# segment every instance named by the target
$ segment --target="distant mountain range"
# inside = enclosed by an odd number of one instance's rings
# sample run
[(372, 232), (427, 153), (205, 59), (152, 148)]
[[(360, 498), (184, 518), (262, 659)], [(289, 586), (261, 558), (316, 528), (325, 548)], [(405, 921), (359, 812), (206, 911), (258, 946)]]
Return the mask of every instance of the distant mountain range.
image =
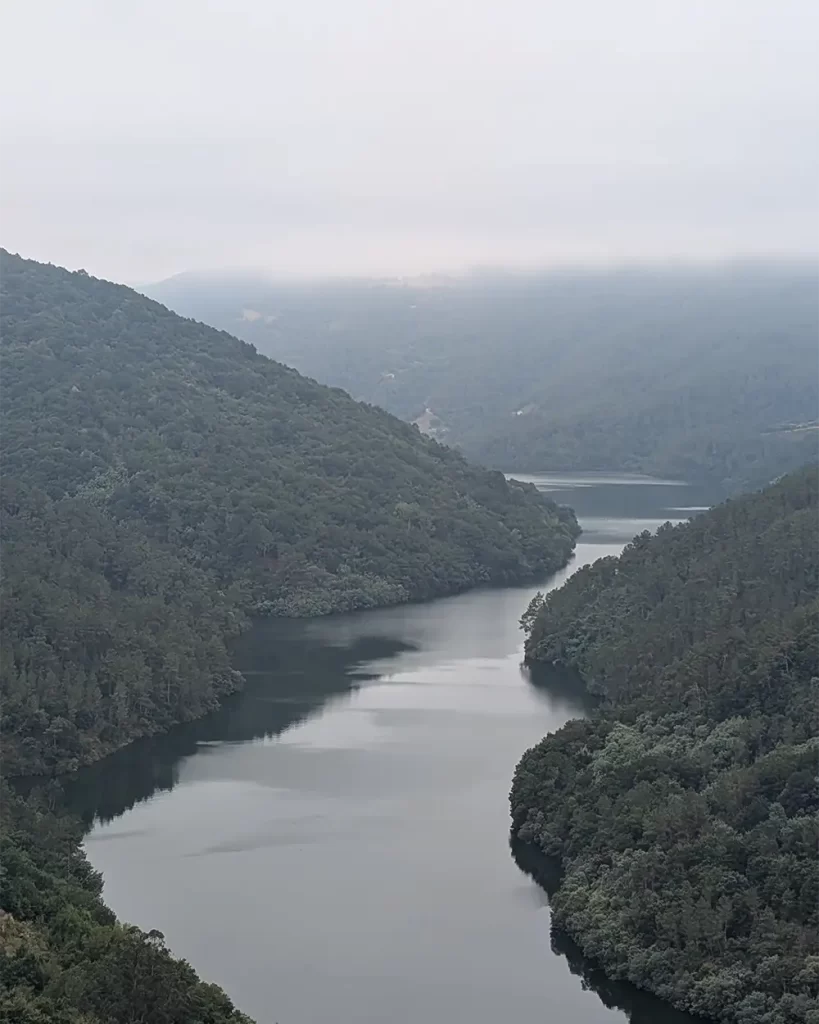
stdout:
[(4, 521), (3, 715), (5, 771), (66, 770), (146, 733), (203, 714), (240, 681), (229, 667), (225, 646), (247, 612), (288, 616), (314, 615), (423, 599), (476, 586), (531, 579), (566, 564), (579, 531), (573, 513), (544, 498), (535, 488), (473, 465), (394, 416), (299, 375), (234, 337), (183, 318), (131, 289), (0, 252), (0, 315), (2, 319), (2, 441)]
[(147, 288), (146, 292), (182, 314), (227, 329), (302, 372), (384, 408), (491, 467), (517, 471), (615, 469), (681, 477), (722, 487), (728, 492), (764, 483), (817, 452), (819, 404), (816, 339), (819, 334), (819, 274), (813, 265), (773, 264), (524, 274), (483, 272), (458, 278), (275, 283), (258, 276), (183, 274)]
[[(293, 616), (369, 607), (535, 576), (567, 563), (579, 528), (572, 513), (543, 498), (533, 487), (474, 466), (382, 410), (360, 404), (257, 353), (250, 344), (185, 319), (130, 289), (0, 251), (2, 522), (2, 620), (0, 624), (0, 703), (2, 714), (0, 953), (0, 1019), (85, 1024), (130, 1020), (252, 1024), (218, 987), (201, 982), (188, 963), (173, 959), (160, 933), (120, 924), (101, 900), (102, 880), (84, 858), (81, 823), (61, 811), (58, 777), (135, 739), (204, 715), (243, 680), (231, 667), (227, 646), (252, 612)], [(23, 774), (51, 776), (24, 801), (13, 794), (6, 779)]]

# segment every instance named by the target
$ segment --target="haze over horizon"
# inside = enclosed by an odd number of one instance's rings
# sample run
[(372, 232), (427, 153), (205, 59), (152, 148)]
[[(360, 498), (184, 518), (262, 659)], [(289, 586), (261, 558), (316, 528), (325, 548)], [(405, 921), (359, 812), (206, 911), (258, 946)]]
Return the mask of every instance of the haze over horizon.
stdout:
[(307, 0), (297, 8), (260, 0), (162, 3), (148, 0), (134, 9), (93, 0), (33, 0), (5, 9), (1, 50), (4, 103), (0, 244), (23, 255), (139, 285), (183, 272), (228, 268), (266, 271), (275, 276), (398, 276), (458, 271), (481, 266), (520, 268), (771, 258), (815, 258), (819, 249), (819, 137), (815, 107), (819, 78), (813, 54), (819, 8), (803, 0), (718, 0), (714, 2), (592, 1), (572, 6), (523, 0), (383, 5), (373, 0)]

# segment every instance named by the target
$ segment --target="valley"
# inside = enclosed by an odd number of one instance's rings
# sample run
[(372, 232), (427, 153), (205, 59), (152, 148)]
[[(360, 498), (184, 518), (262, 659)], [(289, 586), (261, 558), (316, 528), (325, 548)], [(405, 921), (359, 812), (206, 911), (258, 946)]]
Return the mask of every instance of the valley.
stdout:
[[(572, 672), (521, 668), (522, 640), (518, 620), (539, 584), (479, 591), (420, 605), (303, 622), (261, 622), (235, 644), (234, 664), (247, 676), (247, 686), (215, 715), (123, 752), (83, 771), (68, 788), (69, 801), (92, 827), (85, 844), (92, 864), (104, 874), (108, 902), (122, 919), (162, 930), (173, 950), (222, 987), (261, 1024), (296, 1024), (328, 1019), (347, 1022), (467, 1019), (494, 1024), (512, 1004), (518, 1017), (597, 1024), (694, 1024), (692, 1020), (630, 986), (607, 983), (600, 994), (583, 989), (578, 969), (595, 976), (592, 965), (568, 957), (559, 934), (551, 933), (546, 895), (516, 867), (508, 846), (507, 792), (515, 764), (526, 747), (590, 708), (583, 684)], [(617, 554), (634, 533), (686, 515), (679, 509), (708, 501), (703, 490), (636, 477), (569, 475), (532, 478), (553, 499), (575, 505), (583, 530), (572, 565), (546, 580), (549, 590), (596, 557)]]

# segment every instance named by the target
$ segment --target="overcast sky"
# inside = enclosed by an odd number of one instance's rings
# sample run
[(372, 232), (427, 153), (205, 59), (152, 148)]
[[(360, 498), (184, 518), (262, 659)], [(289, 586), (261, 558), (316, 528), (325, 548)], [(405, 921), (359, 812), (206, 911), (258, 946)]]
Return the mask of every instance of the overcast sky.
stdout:
[(253, 266), (288, 274), (412, 273), (484, 265), (634, 261), (815, 253), (819, 247), (818, 4), (815, 0), (62, 0), (4, 0), (0, 49), (2, 96), (0, 244), (22, 254), (128, 282), (146, 282), (188, 269)]

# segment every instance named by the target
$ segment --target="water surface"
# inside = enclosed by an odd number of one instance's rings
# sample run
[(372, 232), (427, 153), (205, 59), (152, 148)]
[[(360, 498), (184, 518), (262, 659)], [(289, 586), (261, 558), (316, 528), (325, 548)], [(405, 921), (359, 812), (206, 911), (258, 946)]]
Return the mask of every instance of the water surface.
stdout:
[[(521, 667), (520, 617), (537, 586), (486, 590), (424, 604), (307, 622), (259, 623), (236, 647), (236, 664), (247, 676), (247, 688), (217, 714), (153, 741), (139, 743), (78, 775), (68, 795), (91, 824), (87, 853), (104, 875), (106, 900), (122, 919), (163, 931), (172, 950), (227, 990), (239, 1006), (263, 1024), (361, 1024), (365, 1022), (494, 1024), (506, 1020), (585, 1024), (694, 1024), (692, 1019), (627, 986), (609, 982), (562, 935), (551, 935), (547, 895), (513, 862), (508, 845), (508, 792), (515, 765), (526, 748), (587, 708), (583, 687), (571, 674), (544, 669), (532, 674)], [(707, 504), (707, 497), (686, 486), (631, 477), (559, 475), (528, 478), (577, 509), (584, 529), (573, 564), (539, 588), (555, 587), (580, 565), (603, 555), (616, 554), (634, 534)]]

